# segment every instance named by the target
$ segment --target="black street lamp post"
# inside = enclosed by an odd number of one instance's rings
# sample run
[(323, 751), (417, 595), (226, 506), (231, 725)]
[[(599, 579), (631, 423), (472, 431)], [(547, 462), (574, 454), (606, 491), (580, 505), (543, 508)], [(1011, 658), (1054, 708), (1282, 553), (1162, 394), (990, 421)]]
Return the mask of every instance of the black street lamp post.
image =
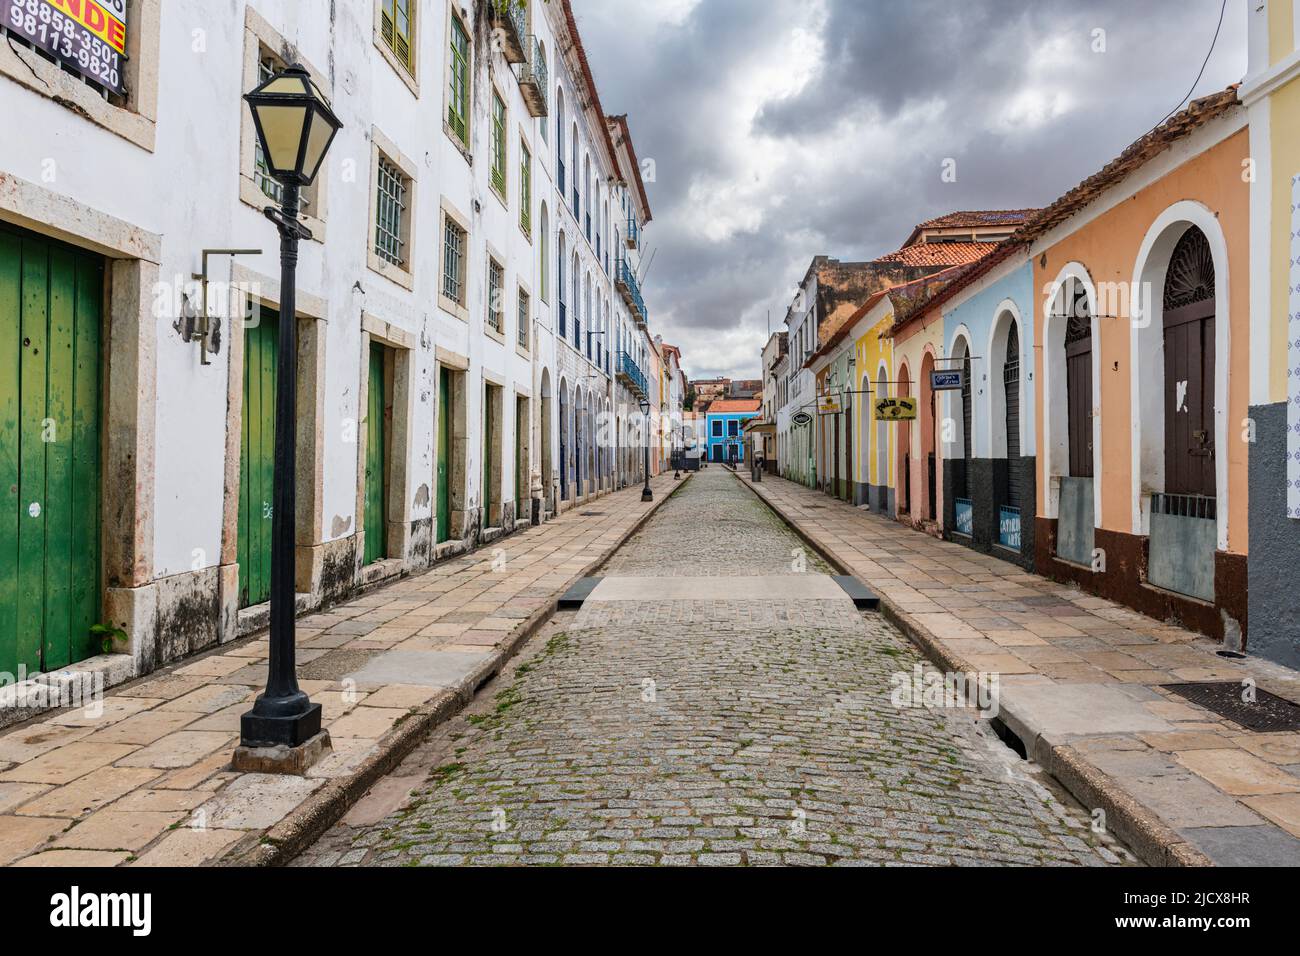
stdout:
[(650, 421), (649, 417), (651, 404), (645, 397), (639, 400), (639, 405), (645, 420), (644, 451), (644, 470), (645, 482), (642, 497), (643, 502), (653, 502), (653, 493), (650, 486)]
[(281, 278), (276, 392), (270, 598), (270, 640), (267, 687), (250, 711), (241, 716), (241, 748), (299, 747), (321, 733), (321, 707), (299, 688), (296, 677), (295, 615), (296, 611), (295, 565), (296, 465), (295, 440), (296, 410), (296, 272), (299, 241), (312, 235), (299, 221), (300, 189), (312, 183), (341, 124), (305, 68), (296, 64), (275, 75), (246, 95), (269, 175), (283, 187), (280, 209), (266, 207), (265, 216), (277, 225), (281, 241)]

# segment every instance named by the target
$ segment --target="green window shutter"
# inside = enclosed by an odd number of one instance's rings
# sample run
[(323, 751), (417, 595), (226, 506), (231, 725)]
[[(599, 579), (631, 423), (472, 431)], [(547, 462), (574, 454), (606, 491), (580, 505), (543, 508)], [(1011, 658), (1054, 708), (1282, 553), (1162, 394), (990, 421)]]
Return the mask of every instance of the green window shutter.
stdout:
[(408, 71), (414, 74), (414, 11), (409, 0), (383, 0), (381, 11), (381, 32), (385, 42)]
[(494, 91), (493, 100), (492, 179), (493, 188), (504, 198), (506, 186), (506, 112), (504, 103)]
[(468, 35), (459, 19), (453, 16), (452, 21), (449, 104), (448, 111), (448, 122), (454, 134), (464, 145), (468, 146), (469, 52), (469, 40)]
[(531, 238), (531, 156), (527, 146), (521, 143), (520, 182), (520, 197), (521, 201), (520, 222), (522, 228)]

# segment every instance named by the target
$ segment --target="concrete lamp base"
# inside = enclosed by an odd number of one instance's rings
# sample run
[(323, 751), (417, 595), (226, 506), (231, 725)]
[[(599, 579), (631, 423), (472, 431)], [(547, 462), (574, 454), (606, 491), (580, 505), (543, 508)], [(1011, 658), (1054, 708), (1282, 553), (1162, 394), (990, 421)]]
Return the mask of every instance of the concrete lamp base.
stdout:
[(250, 747), (240, 746), (235, 750), (232, 761), (232, 769), (239, 772), (302, 776), (328, 753), (332, 752), (332, 743), (327, 730), (323, 730), (297, 746)]

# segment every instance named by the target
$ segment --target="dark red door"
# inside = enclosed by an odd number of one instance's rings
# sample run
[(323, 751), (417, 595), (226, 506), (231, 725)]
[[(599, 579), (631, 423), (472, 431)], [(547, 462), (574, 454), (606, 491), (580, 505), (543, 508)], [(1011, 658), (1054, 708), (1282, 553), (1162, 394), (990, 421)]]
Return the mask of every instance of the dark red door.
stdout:
[(1175, 248), (1166, 283), (1164, 317), (1165, 425), (1165, 489), (1166, 493), (1214, 497), (1216, 493), (1214, 432), (1215, 308), (1215, 289), (1212, 257), (1205, 236), (1195, 227), (1188, 230)]

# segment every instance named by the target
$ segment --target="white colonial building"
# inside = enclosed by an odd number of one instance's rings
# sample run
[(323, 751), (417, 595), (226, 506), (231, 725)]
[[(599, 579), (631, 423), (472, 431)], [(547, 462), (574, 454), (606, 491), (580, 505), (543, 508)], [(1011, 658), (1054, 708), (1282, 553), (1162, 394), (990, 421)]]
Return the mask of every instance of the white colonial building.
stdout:
[[(243, 94), (286, 64), (303, 63), (344, 123), (317, 181), (306, 191), (297, 286), (297, 587), (301, 609), (321, 607), (383, 580), (411, 573), (615, 486), (619, 449), (597, 445), (597, 417), (629, 403), (623, 383), (645, 374), (645, 309), (636, 280), (642, 231), (651, 214), (625, 117), (606, 118), (568, 0), (525, 0), (229, 0), (99, 0), (76, 5), (29, 0), (0, 20), (0, 96), (8, 131), (0, 145), (0, 671), (35, 673), (89, 660), (120, 680), (264, 626), (267, 609), (280, 263), (277, 229), (262, 213), (279, 195), (266, 173)], [(100, 622), (125, 632), (107, 656), (87, 629)]]

